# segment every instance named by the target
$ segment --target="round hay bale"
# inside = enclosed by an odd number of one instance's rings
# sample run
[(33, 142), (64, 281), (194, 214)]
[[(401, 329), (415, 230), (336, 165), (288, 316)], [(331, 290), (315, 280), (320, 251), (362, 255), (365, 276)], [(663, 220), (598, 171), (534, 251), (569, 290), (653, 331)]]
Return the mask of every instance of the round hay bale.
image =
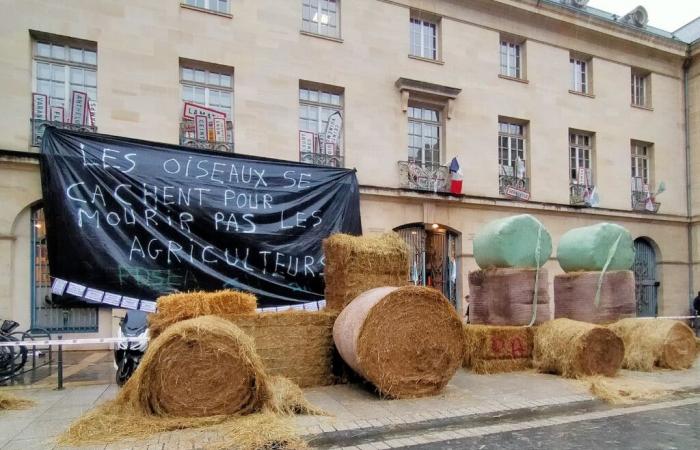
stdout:
[(257, 300), (255, 296), (248, 293), (232, 290), (222, 290), (213, 292), (207, 292), (199, 291), (166, 295), (157, 299), (157, 312), (149, 315), (149, 335), (153, 338), (159, 335), (169, 326), (180, 321), (202, 316), (211, 315), (217, 316), (254, 314), (256, 310)]
[[(544, 265), (552, 253), (552, 245), (551, 236), (542, 223), (533, 216), (528, 214), (522, 214), (491, 221), (478, 231), (473, 241), (473, 252), (475, 260), (479, 267), (483, 269), (496, 268), (533, 268)], [(539, 259), (535, 253), (539, 246)]]
[(610, 329), (624, 341), (625, 351), (623, 367), (632, 370), (651, 371), (654, 366), (678, 370), (690, 368), (693, 364), (696, 357), (696, 349), (694, 333), (688, 326), (681, 322), (670, 320), (657, 319), (653, 320), (643, 320), (632, 318), (627, 318), (609, 325)]
[(558, 374), (570, 378), (578, 378), (584, 376), (595, 375), (614, 376), (620, 369), (625, 352), (623, 340), (607, 328), (587, 323), (562, 318), (546, 322), (535, 329), (534, 348), (534, 366), (541, 372)]
[(460, 318), (444, 296), (435, 289), (416, 286), (382, 287), (364, 292), (347, 305), (334, 324), (333, 337), (338, 351), (345, 362), (356, 372), (376, 386), (381, 395), (393, 398), (410, 398), (436, 394), (441, 391), (461, 365), (465, 348), (463, 328)]
[(267, 378), (261, 361), (255, 350), (252, 339), (231, 322), (214, 316), (204, 316), (182, 321), (169, 327), (156, 339), (152, 341), (137, 371), (127, 385), (131, 402), (144, 413), (162, 416), (183, 417), (203, 417), (217, 415), (240, 415), (258, 411), (268, 400), (271, 394)]
[(607, 269), (608, 271), (629, 270), (633, 264), (635, 255), (634, 242), (630, 233), (627, 229), (619, 225), (610, 223), (600, 223), (595, 225), (571, 229), (564, 234), (560, 239), (557, 250), (557, 258), (561, 267), (565, 272), (588, 271), (602, 271), (609, 257), (610, 252), (616, 241), (618, 241), (618, 245)]

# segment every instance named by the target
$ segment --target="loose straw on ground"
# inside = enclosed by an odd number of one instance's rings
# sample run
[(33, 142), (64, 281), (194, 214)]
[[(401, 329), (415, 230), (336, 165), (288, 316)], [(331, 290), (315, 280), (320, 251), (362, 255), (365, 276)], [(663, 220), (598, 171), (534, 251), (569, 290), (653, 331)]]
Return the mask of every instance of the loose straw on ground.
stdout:
[(0, 411), (7, 410), (17, 410), (26, 409), (30, 408), (37, 403), (32, 400), (25, 399), (9, 393), (0, 391)]

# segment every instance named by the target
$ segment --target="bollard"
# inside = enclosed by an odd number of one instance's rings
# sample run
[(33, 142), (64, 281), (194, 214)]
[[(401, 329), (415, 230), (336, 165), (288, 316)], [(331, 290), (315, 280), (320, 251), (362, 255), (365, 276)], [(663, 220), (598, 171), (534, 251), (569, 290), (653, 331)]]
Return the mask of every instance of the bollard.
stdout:
[[(57, 390), (63, 390), (63, 360), (62, 345), (59, 344), (58, 349), (58, 383)], [(58, 335), (58, 340), (62, 340), (62, 335)]]

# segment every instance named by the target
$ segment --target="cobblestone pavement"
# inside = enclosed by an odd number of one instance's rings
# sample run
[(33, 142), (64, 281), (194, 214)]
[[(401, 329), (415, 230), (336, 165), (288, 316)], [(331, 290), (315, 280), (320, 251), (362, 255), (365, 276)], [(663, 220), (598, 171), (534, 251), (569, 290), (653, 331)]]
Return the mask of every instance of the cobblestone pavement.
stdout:
[[(611, 408), (594, 399), (583, 384), (554, 376), (527, 372), (493, 375), (477, 375), (460, 370), (442, 394), (431, 398), (408, 400), (380, 400), (374, 394), (355, 385), (339, 385), (305, 390), (306, 396), (312, 403), (328, 412), (329, 416), (297, 416), (294, 420), (299, 433), (314, 446), (329, 448), (341, 445), (353, 448), (381, 448), (444, 442), (469, 436), (493, 434), (571, 422), (583, 416), (586, 420), (601, 419), (600, 414), (627, 414), (664, 404), (666, 408), (700, 405), (696, 391), (700, 391), (700, 366), (686, 371), (662, 371), (647, 373), (623, 371), (623, 377), (660, 382), (672, 390), (686, 392), (683, 396), (677, 395), (660, 403), (622, 408)], [(47, 388), (17, 388), (16, 393), (37, 401), (37, 406), (29, 410), (0, 412), (0, 450), (18, 449), (28, 450), (54, 448), (53, 440), (76, 418), (96, 405), (116, 395), (117, 387), (110, 384), (81, 386), (76, 383), (60, 392)], [(205, 443), (217, 439), (209, 432), (198, 429), (158, 434), (146, 441), (133, 441), (87, 448), (114, 449), (185, 449), (201, 448)]]

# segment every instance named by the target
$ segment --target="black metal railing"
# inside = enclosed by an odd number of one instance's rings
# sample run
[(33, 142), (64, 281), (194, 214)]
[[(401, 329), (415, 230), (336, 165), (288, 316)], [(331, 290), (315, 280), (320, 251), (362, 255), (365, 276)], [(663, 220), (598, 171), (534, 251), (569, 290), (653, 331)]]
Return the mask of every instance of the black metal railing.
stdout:
[(645, 192), (641, 191), (632, 191), (631, 195), (631, 199), (632, 209), (635, 211), (651, 213), (657, 213), (660, 207), (660, 203), (654, 200), (654, 194), (651, 194), (651, 199), (652, 200), (648, 201), (649, 194)]
[(520, 178), (510, 175), (499, 175), (499, 194), (512, 198), (523, 200), (529, 200), (530, 187), (529, 178), (526, 177)]
[(571, 183), (570, 186), (570, 204), (576, 206), (590, 206), (590, 197), (593, 191), (594, 186), (588, 186), (581, 184), (575, 184)]
[(303, 163), (319, 165), (331, 167), (336, 167), (340, 168), (344, 167), (344, 158), (342, 154), (329, 154), (313, 152), (300, 152), (299, 161)]
[(30, 119), (31, 127), (31, 145), (34, 147), (40, 147), (42, 137), (47, 126), (53, 126), (60, 129), (88, 132), (97, 132), (97, 126), (82, 125), (63, 122), (35, 119)]
[(420, 190), (435, 192), (450, 192), (449, 171), (448, 167), (436, 164), (421, 164), (420, 162), (406, 161), (398, 161), (400, 179), (398, 184), (402, 188)]
[(201, 140), (196, 138), (194, 121), (184, 121), (180, 123), (180, 145), (194, 148), (226, 152), (234, 152), (233, 135), (233, 125), (231, 121), (226, 121), (226, 134), (227, 136), (225, 141), (209, 140)]

